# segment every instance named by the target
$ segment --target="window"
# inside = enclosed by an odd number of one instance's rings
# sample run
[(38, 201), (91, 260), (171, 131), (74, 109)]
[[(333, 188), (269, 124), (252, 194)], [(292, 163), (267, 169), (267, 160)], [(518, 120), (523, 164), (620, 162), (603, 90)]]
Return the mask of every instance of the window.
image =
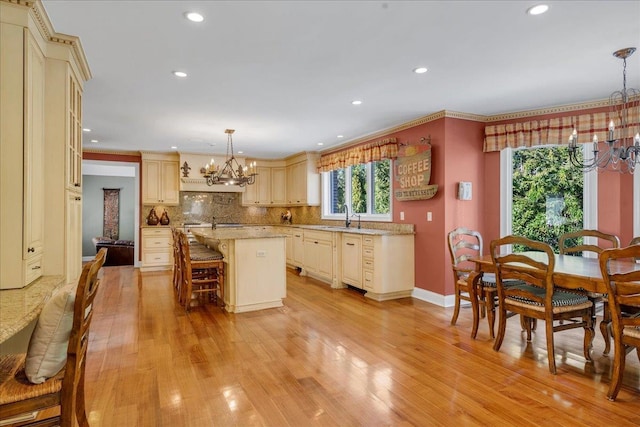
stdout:
[(322, 173), (323, 191), (323, 219), (343, 219), (345, 214), (346, 205), (350, 214), (360, 214), (362, 219), (377, 221), (391, 221), (391, 161), (387, 159), (381, 161), (355, 165), (345, 168)]
[(567, 147), (549, 146), (515, 150), (508, 148), (501, 151), (501, 235), (515, 234), (546, 242), (557, 251), (557, 241), (560, 234), (577, 229), (597, 228), (597, 173), (593, 172), (584, 174), (564, 164), (567, 158)]

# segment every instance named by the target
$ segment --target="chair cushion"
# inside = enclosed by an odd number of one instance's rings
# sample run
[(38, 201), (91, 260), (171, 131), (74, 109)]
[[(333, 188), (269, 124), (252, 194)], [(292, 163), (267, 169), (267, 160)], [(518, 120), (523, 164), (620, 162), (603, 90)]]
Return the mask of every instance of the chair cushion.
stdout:
[(223, 259), (222, 253), (213, 250), (207, 249), (208, 250), (196, 251), (190, 252), (190, 259), (193, 261), (201, 261), (218, 260)]
[[(556, 308), (581, 308), (592, 304), (589, 300), (587, 296), (579, 293), (572, 292), (565, 290), (560, 290), (556, 289), (552, 298), (552, 304), (554, 308), (554, 312), (557, 312)], [(525, 290), (543, 299), (545, 294), (545, 289), (539, 287), (526, 284), (521, 284), (511, 287), (513, 288)], [(510, 295), (507, 299), (520, 305), (525, 304), (543, 309), (543, 305), (537, 302), (528, 299), (524, 297)]]
[(31, 337), (28, 348), (25, 367), (26, 376), (32, 383), (39, 384), (54, 376), (64, 367), (67, 357), (67, 350), (70, 334), (72, 328), (75, 297), (75, 286), (67, 286), (59, 291), (48, 300), (43, 308)]

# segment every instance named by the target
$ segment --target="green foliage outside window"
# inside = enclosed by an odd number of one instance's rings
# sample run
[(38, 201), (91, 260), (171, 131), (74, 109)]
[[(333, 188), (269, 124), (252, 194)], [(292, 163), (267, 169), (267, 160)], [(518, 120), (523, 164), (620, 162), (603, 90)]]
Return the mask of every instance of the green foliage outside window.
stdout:
[(512, 233), (547, 243), (557, 252), (559, 236), (564, 233), (583, 229), (583, 190), (584, 176), (582, 171), (571, 166), (568, 161), (567, 147), (555, 147), (519, 150), (513, 152), (513, 216)]
[(391, 160), (383, 160), (373, 164), (374, 186), (374, 206), (373, 213), (380, 214), (386, 214), (390, 213), (390, 201), (391, 187), (390, 176), (391, 178), (390, 169)]

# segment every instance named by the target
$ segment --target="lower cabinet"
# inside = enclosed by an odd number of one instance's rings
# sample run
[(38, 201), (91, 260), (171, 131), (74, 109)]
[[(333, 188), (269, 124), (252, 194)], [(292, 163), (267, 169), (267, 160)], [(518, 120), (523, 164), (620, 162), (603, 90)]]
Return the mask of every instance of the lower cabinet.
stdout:
[(296, 267), (303, 268), (305, 256), (304, 251), (305, 251), (304, 244), (304, 234), (302, 229), (295, 229), (292, 233), (292, 260), (291, 264)]
[(411, 296), (415, 283), (414, 260), (414, 238), (413, 234), (397, 235), (366, 235), (342, 233), (341, 250), (340, 258), (342, 269), (340, 279), (343, 284), (357, 287), (366, 291), (365, 296), (380, 301)]
[(173, 260), (172, 235), (170, 227), (146, 227), (142, 229), (142, 264), (141, 271), (147, 271), (168, 269), (172, 268)]
[(310, 275), (331, 282), (333, 277), (333, 233), (313, 230), (304, 230), (304, 270)]
[(66, 275), (67, 283), (77, 283), (81, 273), (82, 267), (82, 199), (81, 194), (73, 192), (67, 192), (67, 204), (65, 218), (66, 263)]

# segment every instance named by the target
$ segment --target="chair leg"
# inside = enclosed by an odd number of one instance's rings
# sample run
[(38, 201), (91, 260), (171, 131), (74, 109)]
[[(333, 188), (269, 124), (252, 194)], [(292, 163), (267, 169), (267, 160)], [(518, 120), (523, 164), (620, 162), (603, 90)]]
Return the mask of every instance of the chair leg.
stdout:
[(600, 330), (604, 340), (605, 346), (603, 353), (605, 355), (609, 355), (611, 348), (610, 332), (611, 316), (611, 312), (607, 301), (603, 301), (603, 318), (600, 324)]
[(547, 345), (548, 359), (549, 369), (552, 374), (556, 374), (555, 354), (554, 347), (554, 336), (553, 320), (549, 319), (545, 322), (546, 330), (546, 337)]
[[(614, 363), (612, 376), (607, 396), (610, 401), (615, 401), (621, 387), (623, 374), (625, 368), (626, 350), (624, 345), (618, 340), (614, 340)], [(639, 357), (640, 359), (640, 352)]]
[(484, 297), (484, 307), (486, 307), (488, 325), (489, 327), (490, 338), (495, 338), (494, 328), (495, 324), (495, 301), (494, 294), (493, 290), (486, 290)]
[(454, 312), (451, 321), (451, 325), (455, 325), (456, 324), (460, 309), (460, 288), (459, 290), (457, 283), (455, 286), (455, 303)]
[(479, 324), (479, 304), (478, 295), (483, 293), (479, 288), (482, 277), (482, 273), (474, 272), (469, 276), (467, 285), (472, 307), (473, 321), (471, 336), (472, 340), (476, 338)]
[(584, 356), (587, 361), (592, 361), (591, 350), (593, 346), (593, 342), (595, 335), (595, 330), (594, 326), (595, 324), (590, 313), (588, 316), (583, 316), (583, 320), (585, 332), (584, 339)]
[(505, 309), (499, 306), (498, 327), (498, 331), (497, 335), (495, 339), (493, 348), (495, 351), (499, 351), (505, 335), (506, 328), (507, 314)]

